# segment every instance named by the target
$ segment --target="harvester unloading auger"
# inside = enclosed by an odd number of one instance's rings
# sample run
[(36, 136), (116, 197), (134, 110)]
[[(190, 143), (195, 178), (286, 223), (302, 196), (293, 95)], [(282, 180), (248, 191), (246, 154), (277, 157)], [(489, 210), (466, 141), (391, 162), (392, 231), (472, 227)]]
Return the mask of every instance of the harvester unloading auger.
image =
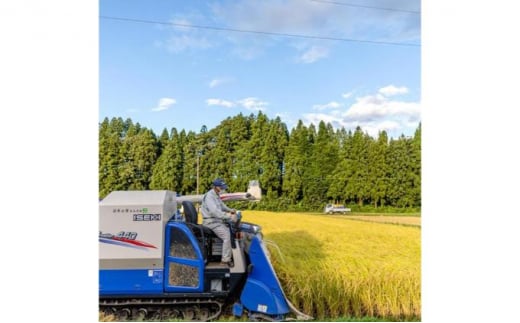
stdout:
[[(232, 252), (235, 266), (229, 267), (220, 264), (222, 242), (212, 231), (198, 223), (198, 215), (193, 203), (201, 201), (202, 195), (177, 196), (173, 191), (113, 191), (100, 202), (99, 299), (100, 310), (107, 315), (114, 314), (118, 320), (135, 319), (209, 321), (219, 317), (229, 308), (232, 314), (239, 317), (246, 314), (250, 320), (280, 321), (299, 320), (309, 320), (313, 318), (297, 310), (286, 297), (270, 261), (260, 225), (238, 221), (229, 225), (232, 235)], [(260, 196), (251, 186), (247, 193), (222, 194), (222, 200), (259, 200)], [(177, 203), (182, 205), (184, 216), (180, 216)]]

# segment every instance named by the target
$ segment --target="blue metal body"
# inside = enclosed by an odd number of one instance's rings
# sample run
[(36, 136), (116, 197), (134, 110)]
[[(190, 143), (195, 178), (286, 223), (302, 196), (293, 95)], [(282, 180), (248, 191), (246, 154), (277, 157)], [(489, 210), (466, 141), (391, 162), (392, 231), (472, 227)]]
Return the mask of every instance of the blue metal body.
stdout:
[(250, 261), (253, 267), (249, 274), (243, 290), (240, 297), (241, 302), (245, 308), (252, 312), (258, 312), (271, 315), (281, 315), (289, 313), (289, 307), (273, 268), (267, 256), (259, 237), (253, 237), (249, 250)]
[[(167, 223), (165, 234), (164, 267), (160, 269), (149, 268), (121, 269), (105, 269), (99, 271), (99, 282), (100, 286), (99, 295), (147, 295), (167, 293), (189, 293), (202, 292), (204, 285), (204, 260), (198, 244), (194, 236), (184, 222), (172, 222)], [(169, 283), (170, 272), (171, 264), (177, 264), (195, 271), (198, 277), (196, 286), (177, 286)], [(176, 240), (182, 235), (183, 241), (191, 247), (193, 252), (193, 259), (182, 258), (170, 255), (172, 240), (172, 232), (176, 232)]]
[[(163, 268), (136, 268), (104, 269), (99, 271), (100, 296), (121, 295), (127, 296), (201, 293), (204, 292), (204, 274), (205, 266), (203, 256), (198, 241), (186, 223), (178, 221), (170, 221), (165, 225), (164, 239)], [(289, 306), (274, 270), (269, 260), (265, 246), (259, 237), (253, 235), (248, 252), (250, 269), (243, 288), (240, 294), (240, 303), (234, 303), (233, 312), (236, 316), (241, 316), (245, 308), (250, 314), (261, 313), (279, 318), (290, 312)], [(183, 276), (189, 278), (183, 280)]]
[(99, 272), (99, 282), (100, 284), (99, 295), (120, 295), (145, 294), (147, 295), (163, 293), (163, 270), (143, 269), (106, 269)]
[(234, 316), (239, 317), (241, 317), (243, 314), (243, 305), (239, 303), (234, 303), (232, 308), (232, 312)]

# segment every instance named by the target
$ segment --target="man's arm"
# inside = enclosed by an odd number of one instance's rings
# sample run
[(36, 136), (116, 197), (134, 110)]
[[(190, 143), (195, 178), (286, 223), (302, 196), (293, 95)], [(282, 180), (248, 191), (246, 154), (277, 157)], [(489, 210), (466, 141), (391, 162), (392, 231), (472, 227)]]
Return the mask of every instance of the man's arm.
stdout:
[(236, 211), (235, 209), (229, 208), (219, 197), (220, 207), (223, 211), (228, 212), (235, 213)]
[[(212, 195), (207, 196), (205, 200), (206, 205), (208, 210), (212, 217), (223, 219), (231, 219), (231, 216), (224, 212), (231, 212), (232, 210), (223, 204), (219, 197), (215, 194), (210, 194)], [(221, 207), (224, 206), (225, 208)]]

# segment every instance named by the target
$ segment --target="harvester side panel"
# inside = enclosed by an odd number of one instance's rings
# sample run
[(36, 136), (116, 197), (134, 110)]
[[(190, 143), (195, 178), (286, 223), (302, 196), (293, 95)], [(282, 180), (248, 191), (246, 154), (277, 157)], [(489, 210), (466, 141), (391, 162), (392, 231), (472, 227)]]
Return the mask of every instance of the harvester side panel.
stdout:
[(283, 315), (289, 313), (289, 307), (279, 281), (269, 260), (265, 246), (258, 237), (254, 236), (249, 249), (249, 255), (252, 266), (252, 270), (249, 274), (243, 290), (240, 297), (241, 303), (251, 312), (258, 312), (271, 315)]
[(100, 295), (150, 294), (163, 293), (164, 267), (164, 228), (168, 220), (176, 211), (175, 192), (163, 190), (163, 191), (113, 191), (99, 203), (99, 285)]
[(163, 270), (143, 269), (120, 269), (116, 270), (100, 270), (100, 295), (148, 295), (161, 294), (163, 291)]

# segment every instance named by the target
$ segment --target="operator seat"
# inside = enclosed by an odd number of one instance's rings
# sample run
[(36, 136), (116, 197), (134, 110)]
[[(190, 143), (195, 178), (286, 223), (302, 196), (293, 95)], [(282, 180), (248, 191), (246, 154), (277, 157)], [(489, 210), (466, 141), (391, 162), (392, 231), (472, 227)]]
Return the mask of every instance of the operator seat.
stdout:
[(198, 213), (196, 209), (191, 201), (183, 201), (182, 204), (184, 210), (185, 220), (186, 222), (194, 225), (198, 227), (203, 230), (204, 234), (205, 235), (209, 237), (214, 237), (218, 238), (215, 234), (210, 228), (206, 227), (201, 224), (198, 224)]
[(190, 227), (193, 233), (196, 237), (198, 241), (205, 263), (207, 263), (212, 253), (212, 242), (213, 238), (218, 238), (212, 230), (198, 223), (198, 213), (195, 207), (191, 201), (182, 201), (182, 206), (184, 211), (184, 215), (186, 224)]
[(185, 219), (187, 223), (198, 224), (198, 214), (192, 202), (190, 201), (182, 201), (183, 210), (184, 210)]

